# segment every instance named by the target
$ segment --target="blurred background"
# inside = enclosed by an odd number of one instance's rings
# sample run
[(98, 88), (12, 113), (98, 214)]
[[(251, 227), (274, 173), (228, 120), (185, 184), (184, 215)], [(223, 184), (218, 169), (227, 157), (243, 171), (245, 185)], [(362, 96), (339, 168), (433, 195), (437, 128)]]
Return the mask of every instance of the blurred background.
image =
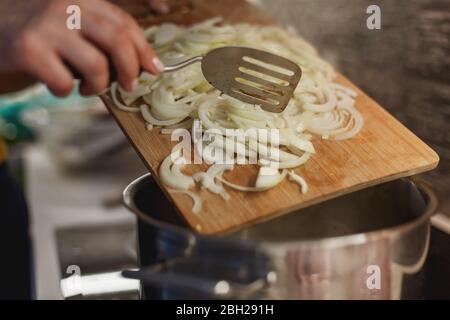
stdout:
[[(442, 189), (450, 183), (450, 0), (399, 0), (395, 1), (355, 0), (260, 0), (259, 3), (273, 16), (285, 25), (294, 27), (301, 35), (318, 48), (322, 55), (337, 68), (430, 145), (441, 157), (440, 168), (432, 173), (434, 183), (439, 184)], [(365, 25), (369, 15), (365, 13), (369, 6), (375, 4), (381, 8), (382, 30), (369, 30)]]
[[(75, 272), (70, 266), (78, 265), (83, 273), (101, 275), (91, 281), (116, 283), (116, 292), (107, 297), (137, 298), (137, 283), (114, 281), (114, 271), (136, 266), (134, 219), (121, 205), (121, 192), (128, 183), (147, 171), (98, 98), (81, 98), (75, 90), (68, 99), (53, 98), (44, 87), (18, 75), (1, 75), (0, 83), (0, 135), (7, 140), (10, 148), (9, 164), (25, 188), (32, 214), (37, 286), (37, 298), (57, 299), (77, 296), (77, 292), (61, 290), (60, 280)], [(450, 92), (450, 0), (399, 0), (395, 1), (355, 0), (252, 0), (254, 4), (259, 6), (282, 24), (295, 30), (318, 48), (324, 57), (437, 151), (442, 159), (439, 168), (425, 175), (440, 195), (442, 204), (441, 214), (450, 216)], [(368, 30), (366, 26), (367, 7), (374, 4), (381, 6), (382, 30)], [(133, 4), (129, 8), (137, 13), (142, 7)], [(31, 85), (17, 93), (16, 88), (25, 84)], [(94, 290), (88, 294), (95, 297), (98, 293)]]

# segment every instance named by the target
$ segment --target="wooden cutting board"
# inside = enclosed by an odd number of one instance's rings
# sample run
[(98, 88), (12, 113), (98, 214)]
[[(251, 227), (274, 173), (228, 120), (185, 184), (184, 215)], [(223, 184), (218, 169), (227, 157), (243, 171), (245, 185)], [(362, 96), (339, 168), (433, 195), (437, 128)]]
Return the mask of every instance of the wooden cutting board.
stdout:
[[(305, 194), (300, 193), (298, 185), (286, 179), (274, 189), (259, 193), (245, 193), (227, 189), (231, 196), (229, 202), (207, 191), (197, 190), (203, 201), (201, 213), (192, 214), (192, 199), (185, 195), (169, 193), (159, 181), (158, 170), (161, 163), (175, 144), (170, 141), (170, 136), (160, 134), (159, 129), (147, 131), (141, 114), (123, 112), (116, 108), (108, 94), (102, 96), (103, 100), (158, 183), (191, 227), (201, 233), (208, 234), (217, 234), (227, 232), (261, 220), (271, 218), (367, 187), (430, 170), (437, 166), (439, 159), (436, 153), (398, 121), (342, 75), (338, 75), (336, 81), (358, 91), (356, 106), (364, 118), (365, 126), (359, 134), (352, 139), (344, 141), (328, 141), (317, 138), (313, 141), (317, 151), (306, 164), (295, 170), (309, 183), (309, 191)], [(145, 26), (169, 21), (180, 24), (190, 24), (216, 16), (222, 16), (229, 22), (247, 22), (266, 25), (275, 23), (272, 19), (242, 0), (213, 1), (203, 0), (194, 0), (176, 7), (174, 13), (163, 17), (153, 17), (140, 21)], [(249, 186), (254, 181), (256, 170), (253, 166), (239, 166), (234, 171), (225, 174), (226, 179)]]

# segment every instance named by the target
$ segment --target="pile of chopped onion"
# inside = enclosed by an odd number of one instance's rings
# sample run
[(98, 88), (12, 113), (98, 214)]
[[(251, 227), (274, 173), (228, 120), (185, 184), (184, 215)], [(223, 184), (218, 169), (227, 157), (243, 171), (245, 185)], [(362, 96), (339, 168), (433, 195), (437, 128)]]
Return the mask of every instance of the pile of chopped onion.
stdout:
[(225, 187), (247, 192), (259, 192), (275, 187), (286, 177), (299, 185), (301, 193), (306, 193), (309, 188), (305, 180), (293, 170), (304, 164), (315, 151), (311, 141), (313, 134), (325, 139), (343, 140), (355, 136), (363, 126), (362, 116), (354, 107), (355, 92), (349, 88), (333, 82), (335, 74), (333, 68), (319, 57), (315, 49), (302, 39), (278, 27), (243, 24), (229, 25), (223, 24), (221, 18), (215, 18), (186, 28), (171, 24), (152, 27), (144, 32), (165, 65), (175, 64), (197, 55), (205, 54), (214, 48), (231, 45), (258, 48), (287, 58), (300, 65), (304, 74), (287, 108), (280, 114), (263, 111), (260, 106), (247, 104), (227, 96), (223, 96), (206, 81), (201, 71), (200, 64), (195, 64), (178, 71), (155, 76), (144, 72), (140, 77), (138, 88), (133, 92), (127, 92), (114, 83), (111, 87), (112, 97), (117, 107), (125, 111), (141, 113), (149, 130), (161, 128), (161, 134), (170, 134), (179, 128), (190, 129), (194, 120), (200, 120), (204, 129), (213, 129), (217, 134), (211, 143), (197, 142), (202, 148), (225, 152), (224, 145), (234, 142), (224, 134), (226, 129), (279, 129), (279, 141), (277, 157), (271, 157), (261, 151), (267, 143), (257, 136), (249, 137), (236, 147), (236, 153), (244, 152), (243, 157), (250, 157), (244, 151), (252, 146), (259, 146), (252, 150), (258, 158), (259, 171), (254, 187), (237, 185), (225, 179), (223, 173), (234, 168), (234, 164), (217, 164), (214, 159), (203, 158), (210, 166), (206, 172), (198, 172), (191, 177), (181, 172), (185, 164), (181, 155), (178, 151), (168, 156), (161, 165), (159, 172), (162, 182), (175, 192), (189, 195), (194, 201), (193, 213), (201, 211), (201, 200), (198, 194), (190, 190), (198, 185), (203, 189), (218, 195), (227, 201), (230, 197)]

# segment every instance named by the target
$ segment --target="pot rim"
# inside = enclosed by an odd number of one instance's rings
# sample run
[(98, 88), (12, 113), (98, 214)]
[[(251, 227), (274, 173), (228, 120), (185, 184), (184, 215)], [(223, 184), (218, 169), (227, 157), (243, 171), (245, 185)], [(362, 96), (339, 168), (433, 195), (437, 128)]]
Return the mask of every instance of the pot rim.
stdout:
[[(263, 245), (272, 247), (282, 245), (287, 245), (294, 244), (297, 246), (322, 246), (333, 247), (344, 246), (348, 244), (361, 244), (365, 242), (369, 239), (373, 240), (382, 239), (394, 239), (420, 226), (429, 221), (432, 215), (437, 212), (438, 204), (438, 200), (436, 195), (429, 184), (423, 180), (415, 178), (408, 179), (402, 178), (417, 187), (420, 192), (427, 200), (426, 208), (424, 213), (408, 222), (398, 225), (381, 229), (347, 235), (321, 238), (315, 239), (278, 241), (262, 240), (246, 239), (244, 244), (259, 246)], [(166, 231), (170, 231), (194, 241), (197, 239), (216, 240), (238, 243), (243, 243), (242, 240), (234, 238), (223, 238), (224, 234), (213, 235), (197, 233), (193, 230), (154, 219), (145, 214), (134, 205), (133, 197), (139, 185), (152, 176), (150, 172), (131, 182), (123, 191), (123, 199), (124, 205), (142, 221), (153, 226), (161, 228)]]

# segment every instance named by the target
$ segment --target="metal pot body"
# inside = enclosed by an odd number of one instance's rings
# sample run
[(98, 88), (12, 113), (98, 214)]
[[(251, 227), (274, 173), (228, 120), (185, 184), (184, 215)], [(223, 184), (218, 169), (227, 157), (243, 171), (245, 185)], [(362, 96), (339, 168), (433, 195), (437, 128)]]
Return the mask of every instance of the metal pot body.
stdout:
[(436, 199), (432, 191), (424, 184), (416, 184), (408, 180), (399, 180), (363, 190), (344, 196), (224, 235), (216, 236), (200, 235), (189, 229), (156, 185), (149, 174), (131, 183), (124, 192), (125, 203), (139, 218), (139, 247), (142, 270), (129, 273), (125, 276), (141, 279), (146, 298), (215, 299), (219, 298), (286, 299), (379, 299), (422, 298), (423, 268), (427, 256), (430, 231), (429, 217), (436, 211)]

